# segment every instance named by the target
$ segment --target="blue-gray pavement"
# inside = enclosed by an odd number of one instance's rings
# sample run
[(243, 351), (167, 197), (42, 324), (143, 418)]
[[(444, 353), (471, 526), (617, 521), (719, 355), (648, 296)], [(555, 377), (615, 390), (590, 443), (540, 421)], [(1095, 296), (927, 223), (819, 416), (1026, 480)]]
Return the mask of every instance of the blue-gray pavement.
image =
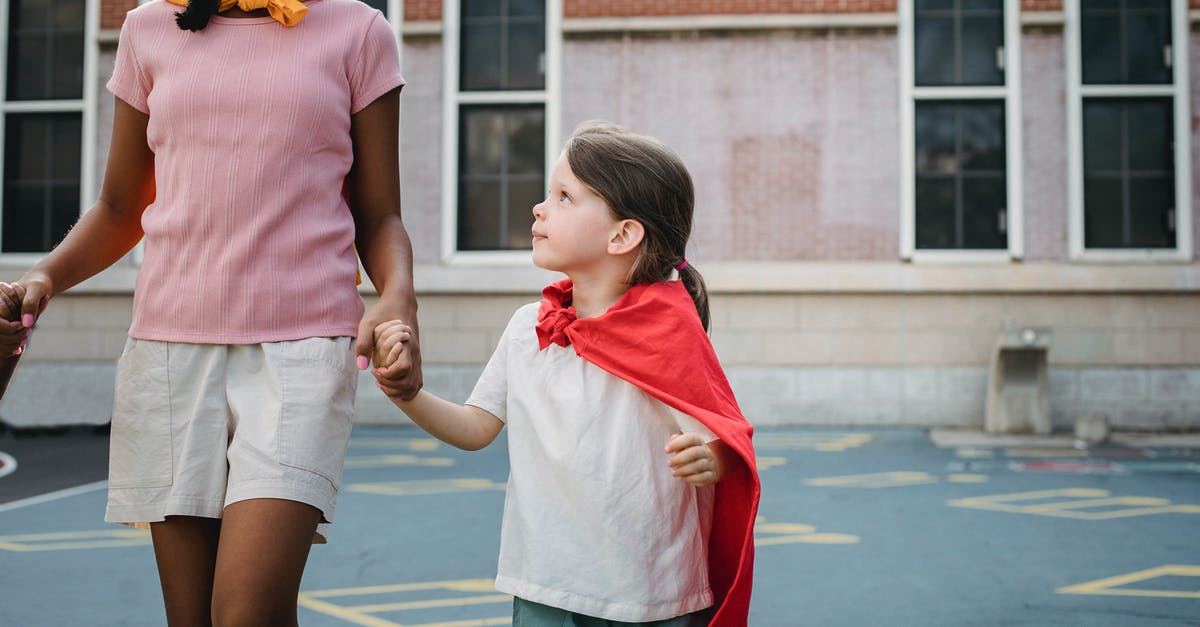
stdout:
[[(1200, 625), (1200, 448), (1106, 446), (1087, 450), (980, 445), (938, 449), (921, 430), (826, 430), (775, 427), (755, 434), (763, 484), (751, 626), (975, 626), (1010, 625), (1114, 627)], [(511, 600), (492, 589), (507, 463), (503, 438), (481, 452), (467, 453), (436, 443), (415, 428), (356, 428), (329, 545), (314, 546), (302, 588), (300, 623), (306, 626), (458, 626), (507, 624)], [(78, 468), (74, 490), (31, 499), (19, 486), (39, 478), (27, 476), (20, 459), (46, 458), (54, 437), (0, 440), (0, 449), (15, 457), (18, 471), (0, 478), (0, 627), (164, 624), (162, 604), (146, 532), (102, 523), (105, 490), (77, 443), (61, 465)], [(74, 437), (94, 440), (95, 455), (103, 456), (103, 433)]]

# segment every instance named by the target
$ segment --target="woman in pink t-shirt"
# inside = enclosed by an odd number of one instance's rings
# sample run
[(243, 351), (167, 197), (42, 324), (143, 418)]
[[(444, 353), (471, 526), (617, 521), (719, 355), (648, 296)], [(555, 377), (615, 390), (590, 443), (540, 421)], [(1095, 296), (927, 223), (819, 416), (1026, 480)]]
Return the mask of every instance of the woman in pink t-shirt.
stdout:
[[(129, 12), (121, 32), (110, 89), (116, 98), (112, 141), (100, 198), (57, 247), (14, 285), (22, 300), (22, 324), (31, 329), (51, 298), (110, 266), (143, 239), (144, 254), (136, 288), (129, 339), (120, 360), (113, 412), (106, 521), (150, 525), (169, 625), (295, 625), (298, 588), (311, 542), (324, 540), (333, 510), (353, 418), (357, 373), (369, 366), (375, 325), (394, 318), (417, 324), (410, 239), (401, 221), (398, 163), (399, 57), (395, 36), (381, 13), (356, 0), (155, 0)], [(365, 311), (355, 283), (359, 257), (381, 298)], [(414, 396), (422, 385), (418, 359), (403, 377), (404, 396)]]

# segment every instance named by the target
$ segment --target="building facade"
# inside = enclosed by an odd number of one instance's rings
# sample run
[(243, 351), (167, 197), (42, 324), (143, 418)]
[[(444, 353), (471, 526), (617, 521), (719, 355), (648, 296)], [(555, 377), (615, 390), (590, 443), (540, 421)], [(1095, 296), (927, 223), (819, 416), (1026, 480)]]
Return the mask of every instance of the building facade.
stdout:
[[(512, 311), (553, 278), (528, 262), (530, 207), (543, 196), (548, 168), (576, 123), (602, 117), (659, 137), (680, 151), (697, 182), (696, 222), (688, 256), (705, 277), (712, 295), (713, 340), (746, 413), (757, 424), (982, 426), (992, 356), (1005, 330), (1036, 328), (1050, 331), (1048, 391), (1053, 422), (1063, 428), (1079, 415), (1104, 412), (1118, 429), (1200, 429), (1200, 264), (1197, 257), (1200, 102), (1200, 0), (446, 0), (375, 0), (396, 29), (407, 83), (402, 96), (401, 164), (405, 221), (413, 240), (427, 386), (452, 398), (464, 399)], [(57, 240), (96, 196), (107, 150), (113, 99), (105, 90), (121, 22), (135, 0), (0, 0), (0, 29), (5, 35), (3, 195), (0, 201), (0, 278), (14, 280)], [(0, 415), (11, 424), (107, 421), (114, 365), (123, 345), (139, 257), (136, 250), (115, 267), (57, 299), (42, 320)], [(365, 421), (402, 421), (371, 385), (362, 385), (359, 417)]]

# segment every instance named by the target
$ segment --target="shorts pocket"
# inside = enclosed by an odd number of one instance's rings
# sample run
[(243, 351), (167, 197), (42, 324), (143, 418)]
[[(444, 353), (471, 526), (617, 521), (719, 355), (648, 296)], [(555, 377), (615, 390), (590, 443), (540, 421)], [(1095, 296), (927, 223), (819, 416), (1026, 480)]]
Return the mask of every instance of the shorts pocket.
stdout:
[(144, 488), (168, 486), (172, 484), (173, 461), (172, 423), (168, 369), (168, 348), (165, 343), (129, 338), (118, 362), (110, 438), (109, 483), (110, 488)]
[(328, 480), (335, 488), (339, 485), (354, 416), (357, 375), (350, 337), (316, 338), (264, 345), (279, 374), (280, 407), (278, 460), (281, 464), (313, 472)]

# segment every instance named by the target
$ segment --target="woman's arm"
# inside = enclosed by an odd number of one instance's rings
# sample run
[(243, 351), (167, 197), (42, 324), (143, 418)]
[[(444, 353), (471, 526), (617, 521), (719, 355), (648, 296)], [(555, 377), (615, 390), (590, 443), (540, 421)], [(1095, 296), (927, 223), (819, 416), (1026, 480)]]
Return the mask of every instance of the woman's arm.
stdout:
[(23, 326), (30, 327), (46, 306), (49, 299), (109, 267), (129, 251), (142, 238), (141, 215), (155, 195), (154, 156), (148, 145), (146, 135), (148, 116), (121, 100), (116, 98), (112, 138), (103, 185), (97, 203), (80, 218), (61, 243), (19, 280), (25, 291), (22, 309)]
[(382, 96), (351, 117), (351, 133), (354, 149), (354, 164), (346, 180), (346, 190), (356, 229), (356, 246), (366, 272), (379, 293), (379, 301), (365, 312), (360, 324), (356, 347), (360, 369), (365, 369), (373, 350), (374, 330), (382, 321), (400, 319), (412, 328), (412, 336), (406, 346), (410, 364), (399, 378), (398, 396), (403, 399), (412, 399), (422, 387), (416, 296), (413, 288), (411, 241), (401, 219), (398, 134), (399, 130), (399, 87)]

